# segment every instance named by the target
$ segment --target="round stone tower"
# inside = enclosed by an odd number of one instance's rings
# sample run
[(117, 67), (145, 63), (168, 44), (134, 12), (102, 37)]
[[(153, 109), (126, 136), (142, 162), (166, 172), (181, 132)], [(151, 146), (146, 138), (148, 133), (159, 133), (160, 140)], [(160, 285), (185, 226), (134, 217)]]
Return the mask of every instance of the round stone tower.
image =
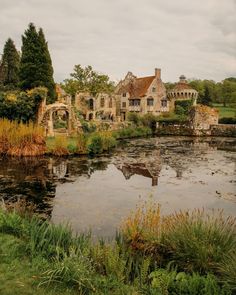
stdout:
[(175, 87), (168, 92), (167, 96), (170, 102), (171, 108), (173, 110), (175, 106), (175, 101), (182, 100), (191, 100), (193, 101), (193, 105), (196, 105), (198, 96), (198, 92), (194, 89), (188, 84), (185, 76), (183, 75), (182, 74), (179, 78), (179, 82), (177, 83)]

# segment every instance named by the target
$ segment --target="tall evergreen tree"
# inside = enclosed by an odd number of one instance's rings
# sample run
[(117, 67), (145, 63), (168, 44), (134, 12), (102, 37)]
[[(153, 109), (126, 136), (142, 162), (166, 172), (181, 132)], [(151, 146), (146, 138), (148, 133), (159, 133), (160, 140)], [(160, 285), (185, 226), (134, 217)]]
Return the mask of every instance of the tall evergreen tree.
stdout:
[(34, 25), (35, 24), (30, 23), (28, 28), (22, 37), (22, 54), (20, 66), (20, 86), (23, 90), (30, 89), (35, 88), (33, 87), (43, 86), (48, 88), (49, 101), (51, 102), (55, 101), (56, 96), (54, 79), (53, 78), (53, 70), (52, 63), (46, 40), (45, 39), (42, 28), (38, 33)]
[(212, 101), (209, 88), (210, 87), (206, 86), (205, 89), (204, 93), (201, 99), (201, 103), (204, 105), (210, 106), (212, 105)]
[(20, 56), (18, 52), (12, 39), (9, 38), (6, 42), (3, 50), (3, 54), (0, 68), (1, 74), (0, 73), (2, 85), (4, 86), (8, 89), (13, 89), (17, 88), (19, 80), (19, 70)]

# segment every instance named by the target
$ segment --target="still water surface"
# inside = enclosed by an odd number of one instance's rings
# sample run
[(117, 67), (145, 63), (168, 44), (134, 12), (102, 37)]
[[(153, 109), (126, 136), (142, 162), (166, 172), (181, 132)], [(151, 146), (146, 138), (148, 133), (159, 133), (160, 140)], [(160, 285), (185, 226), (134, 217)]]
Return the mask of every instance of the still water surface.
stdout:
[(236, 216), (236, 139), (228, 138), (200, 138), (178, 137), (158, 137), (160, 138), (136, 139), (122, 143), (112, 155), (106, 155), (96, 158), (79, 157), (59, 158), (15, 159), (4, 158), (0, 159), (0, 197), (7, 202), (13, 202), (20, 198), (24, 198), (36, 204), (36, 210), (56, 223), (69, 222), (75, 231), (79, 232), (90, 229), (95, 236), (101, 236), (105, 237), (112, 236), (122, 220), (140, 199), (145, 200), (151, 196), (162, 205), (162, 213), (167, 214), (178, 209), (191, 209), (197, 207), (209, 209), (224, 209), (226, 213)]

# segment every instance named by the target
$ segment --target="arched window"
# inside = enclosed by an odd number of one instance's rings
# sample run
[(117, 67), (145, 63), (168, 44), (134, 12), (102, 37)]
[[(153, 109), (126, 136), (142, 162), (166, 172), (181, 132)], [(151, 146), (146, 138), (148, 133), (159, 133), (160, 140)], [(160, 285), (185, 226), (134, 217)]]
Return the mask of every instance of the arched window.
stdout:
[(112, 98), (110, 98), (109, 101), (109, 108), (112, 108)]
[(100, 102), (100, 106), (102, 109), (105, 105), (105, 101), (104, 97), (101, 97)]

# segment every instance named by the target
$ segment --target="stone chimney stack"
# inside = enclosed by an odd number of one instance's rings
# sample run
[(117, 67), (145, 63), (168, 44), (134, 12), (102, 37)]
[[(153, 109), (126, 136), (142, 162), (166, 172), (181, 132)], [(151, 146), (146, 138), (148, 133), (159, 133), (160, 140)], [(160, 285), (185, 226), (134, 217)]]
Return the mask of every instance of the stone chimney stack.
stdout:
[(155, 75), (156, 79), (161, 79), (161, 69), (159, 68), (155, 68)]

